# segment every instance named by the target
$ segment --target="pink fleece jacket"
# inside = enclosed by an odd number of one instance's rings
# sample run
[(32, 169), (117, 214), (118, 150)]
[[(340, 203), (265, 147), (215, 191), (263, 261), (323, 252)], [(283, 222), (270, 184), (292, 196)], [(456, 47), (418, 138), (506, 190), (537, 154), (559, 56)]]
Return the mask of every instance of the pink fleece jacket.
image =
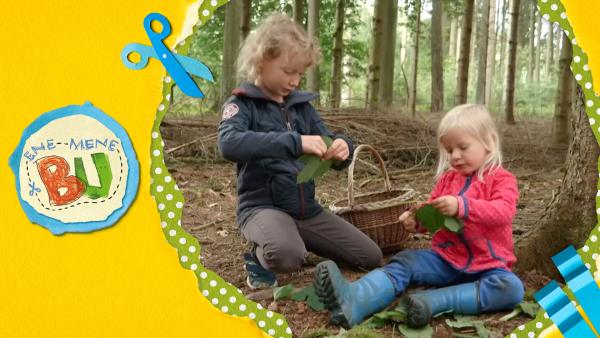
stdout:
[(484, 173), (482, 181), (478, 179), (476, 174), (469, 176), (465, 176), (453, 170), (449, 170), (441, 176), (433, 190), (429, 201), (445, 195), (451, 195), (458, 198), (458, 213), (456, 217), (463, 220), (464, 226), (462, 233), (457, 234), (446, 230), (440, 230), (432, 237), (432, 248), (455, 268), (469, 272), (473, 272), (496, 268), (501, 268), (509, 270), (516, 260), (513, 250), (512, 221), (515, 214), (519, 194), (515, 177), (509, 172), (502, 168), (489, 170)]

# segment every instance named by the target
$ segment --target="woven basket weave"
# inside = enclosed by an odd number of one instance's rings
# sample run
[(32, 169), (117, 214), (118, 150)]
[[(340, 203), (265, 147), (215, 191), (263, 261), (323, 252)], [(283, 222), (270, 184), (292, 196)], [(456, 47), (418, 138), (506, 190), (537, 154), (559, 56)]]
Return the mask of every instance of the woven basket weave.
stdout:
[[(402, 248), (404, 243), (408, 237), (408, 233), (404, 227), (398, 220), (401, 214), (415, 204), (413, 198), (416, 194), (414, 190), (408, 189), (392, 190), (388, 174), (380, 154), (371, 146), (366, 144), (358, 146), (355, 150), (352, 162), (348, 170), (348, 198), (335, 201), (329, 206), (332, 212), (348, 221), (366, 234), (385, 252), (397, 251)], [(385, 189), (382, 191), (354, 196), (354, 168), (359, 153), (364, 150), (370, 151), (378, 161), (383, 178)]]

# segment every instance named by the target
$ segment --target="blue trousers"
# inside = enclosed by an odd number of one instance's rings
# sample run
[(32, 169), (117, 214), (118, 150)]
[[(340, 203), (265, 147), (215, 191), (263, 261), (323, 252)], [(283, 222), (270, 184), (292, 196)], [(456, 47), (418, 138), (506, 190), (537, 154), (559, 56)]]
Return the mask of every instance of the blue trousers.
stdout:
[(439, 287), (472, 282), (479, 283), (479, 311), (488, 312), (512, 309), (522, 301), (524, 293), (523, 285), (519, 278), (512, 272), (502, 269), (493, 269), (476, 272), (467, 272), (456, 269), (444, 260), (433, 250), (404, 250), (395, 255), (382, 269), (390, 278), (394, 286), (396, 295), (400, 295), (409, 284), (418, 285), (434, 286)]

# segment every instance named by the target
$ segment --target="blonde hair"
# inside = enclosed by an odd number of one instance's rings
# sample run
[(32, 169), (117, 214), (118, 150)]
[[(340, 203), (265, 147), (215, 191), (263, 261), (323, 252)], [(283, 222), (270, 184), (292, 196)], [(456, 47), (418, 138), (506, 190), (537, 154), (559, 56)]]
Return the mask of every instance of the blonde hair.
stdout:
[(281, 13), (273, 13), (261, 24), (248, 35), (243, 44), (240, 50), (237, 61), (238, 77), (253, 82), (259, 78), (262, 65), (265, 60), (277, 59), (284, 51), (293, 55), (301, 55), (307, 58), (307, 68), (318, 63), (321, 55), (318, 43), (315, 39), (311, 39), (303, 28), (291, 18)]
[(478, 169), (477, 174), (478, 179), (482, 180), (484, 172), (489, 169), (494, 170), (502, 166), (502, 155), (498, 131), (495, 124), (486, 108), (482, 105), (470, 104), (464, 104), (455, 107), (448, 112), (442, 119), (438, 128), (437, 135), (437, 140), (439, 151), (439, 160), (435, 178), (439, 178), (444, 172), (450, 168), (450, 155), (445, 149), (442, 143), (442, 139), (451, 129), (458, 128), (468, 133), (480, 141), (485, 148), (489, 153), (487, 158), (483, 165)]

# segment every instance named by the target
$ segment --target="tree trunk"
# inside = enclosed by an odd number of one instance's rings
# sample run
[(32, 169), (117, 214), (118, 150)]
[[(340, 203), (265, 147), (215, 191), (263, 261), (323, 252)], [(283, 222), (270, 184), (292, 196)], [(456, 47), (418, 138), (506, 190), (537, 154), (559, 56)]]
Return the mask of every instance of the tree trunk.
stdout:
[(334, 33), (332, 57), (332, 77), (330, 91), (330, 106), (335, 109), (340, 108), (341, 94), (342, 72), (343, 42), (344, 23), (345, 15), (345, 0), (336, 0), (335, 24)]
[[(469, 78), (468, 82), (471, 86), (476, 85), (477, 81), (477, 69), (478, 61), (477, 44), (479, 43), (480, 17), (482, 12), (482, 8), (481, 10), (483, 0), (474, 0), (473, 9), (473, 18), (470, 45), (470, 49), (471, 53), (469, 67)], [(469, 94), (467, 89), (467, 100), (470, 101), (468, 97)]]
[(243, 0), (242, 3), (242, 7), (241, 28), (241, 41), (245, 40), (249, 33), (251, 28), (251, 0)]
[(554, 66), (553, 68), (554, 62), (554, 26), (552, 22), (548, 21), (548, 34), (546, 40), (546, 60), (545, 71), (547, 79), (551, 79), (554, 71)]
[(456, 45), (458, 26), (456, 18), (451, 18), (450, 29), (449, 43), (448, 48), (449, 48), (448, 53), (448, 57), (452, 60), (456, 58)]
[(527, 79), (528, 83), (532, 83), (534, 79), (535, 61), (535, 34), (536, 12), (536, 3), (533, 1), (531, 1), (530, 6), (530, 25), (528, 35), (529, 33), (529, 60), (527, 74)]
[(506, 72), (505, 65), (505, 61), (508, 57), (507, 55), (508, 35), (505, 28), (507, 19), (509, 12), (509, 0), (502, 0), (502, 17), (500, 25), (499, 32), (497, 35), (500, 45), (500, 57), (499, 66), (496, 73), (500, 74), (499, 79), (501, 90), (500, 104), (502, 102), (502, 96), (505, 90), (504, 86), (505, 76)]
[(432, 62), (431, 71), (431, 112), (437, 112), (442, 111), (444, 98), (443, 91), (443, 67), (442, 24), (443, 3), (442, 0), (433, 0), (433, 7), (431, 27), (431, 58)]
[(400, 60), (400, 64), (402, 65), (406, 64), (409, 57), (408, 40), (408, 36), (409, 34), (406, 22), (407, 22), (408, 18), (404, 15), (403, 16), (401, 11), (401, 20), (402, 24), (400, 25), (401, 29), (401, 41)]
[(421, 15), (421, 0), (416, 0), (416, 26), (414, 40), (414, 44), (412, 61), (413, 63), (411, 85), (411, 93), (409, 101), (409, 105), (412, 117), (416, 117), (416, 109), (417, 87), (418, 64), (419, 42), (420, 33)]
[(496, 1), (494, 0), (482, 0), (482, 19), (480, 23), (479, 36), (479, 42), (477, 47), (479, 52), (478, 59), (477, 83), (476, 94), (476, 103), (481, 104), (485, 104), (485, 95), (486, 79), (487, 61), (488, 43), (490, 23), (489, 24), (490, 12), (490, 1)]
[(534, 77), (535, 81), (538, 85), (540, 82), (540, 78), (541, 58), (541, 54), (542, 50), (541, 45), (541, 28), (542, 20), (541, 15), (537, 15), (537, 19), (536, 34), (535, 41), (536, 39), (535, 47), (536, 45), (535, 52), (535, 56)]
[(490, 0), (489, 22), (488, 47), (487, 54), (485, 84), (485, 98), (484, 103), (489, 107), (491, 104), (493, 89), (495, 66), (496, 60), (495, 61), (496, 51), (497, 38), (496, 29), (496, 0)]
[(455, 59), (454, 61), (456, 62), (455, 69), (458, 69), (458, 65), (460, 57), (461, 44), (462, 32), (462, 16), (457, 17), (456, 28), (456, 36)]
[(294, 21), (295, 21), (302, 26), (304, 26), (304, 14), (305, 0), (294, 0), (293, 3), (293, 15)]
[[(319, 36), (319, 18), (320, 0), (308, 0), (308, 34), (312, 39), (318, 40)], [(318, 65), (315, 65), (308, 70), (307, 75), (308, 91), (318, 94), (320, 93), (320, 84), (319, 69)], [(316, 100), (316, 105), (320, 107), (320, 96), (318, 96)]]
[(461, 30), (461, 37), (459, 59), (457, 70), (457, 87), (455, 103), (457, 105), (466, 103), (468, 91), (469, 68), (470, 52), (470, 45), (473, 18), (474, 4), (474, 0), (465, 0), (464, 7), (463, 20)]
[(236, 85), (236, 73), (235, 60), (237, 56), (240, 43), (241, 31), (240, 18), (242, 1), (233, 1), (225, 5), (225, 17), (223, 43), (222, 74), (221, 83), (221, 99), (228, 97)]
[(368, 76), (369, 82), (368, 81), (367, 101), (370, 108), (374, 109), (378, 106), (379, 94), (381, 62), (382, 59), (381, 54), (381, 50), (383, 34), (383, 18), (385, 15), (385, 6), (384, 1), (380, 0), (375, 0), (372, 22), (372, 31), (370, 45), (370, 62), (368, 70), (369, 72)]
[(597, 222), (595, 208), (595, 199), (597, 188), (598, 172), (599, 148), (589, 124), (585, 109), (585, 99), (582, 90), (578, 87), (577, 104), (577, 110), (572, 126), (573, 133), (566, 160), (566, 172), (558, 191), (548, 206), (544, 215), (537, 225), (516, 244), (516, 254), (518, 258), (518, 269), (522, 271), (536, 269), (546, 274), (556, 276), (557, 273), (551, 261), (551, 257), (571, 243), (577, 248), (581, 246)]
[(398, 1), (385, 1), (382, 25), (383, 23), (383, 30), (382, 39), (389, 47), (384, 49), (381, 54), (381, 64), (379, 92), (379, 104), (385, 107), (389, 107), (392, 105), (393, 97), (394, 68), (395, 64), (395, 54), (396, 48), (392, 48), (396, 45), (397, 22), (398, 6)]
[(506, 73), (505, 98), (505, 107), (506, 123), (511, 124), (515, 124), (514, 113), (514, 99), (516, 67), (516, 61), (518, 42), (518, 32), (519, 14), (520, 0), (511, 0), (511, 20), (508, 51), (508, 61)]
[(572, 61), (572, 46), (568, 37), (563, 32), (563, 38), (562, 43), (563, 47), (560, 58), (559, 67), (560, 71), (558, 84), (556, 94), (555, 113), (553, 121), (553, 138), (555, 144), (566, 144), (569, 140), (569, 116), (571, 115), (572, 103), (572, 95), (574, 83), (573, 75), (570, 69), (570, 65)]

